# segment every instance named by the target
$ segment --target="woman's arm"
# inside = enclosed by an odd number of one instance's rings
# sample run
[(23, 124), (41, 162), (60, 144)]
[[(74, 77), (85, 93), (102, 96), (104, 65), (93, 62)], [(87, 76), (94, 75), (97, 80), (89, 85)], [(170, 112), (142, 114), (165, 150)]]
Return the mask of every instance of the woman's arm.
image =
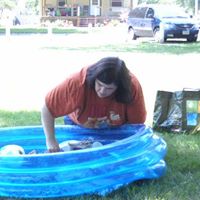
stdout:
[(46, 139), (46, 145), (49, 152), (59, 152), (60, 150), (59, 145), (56, 139), (55, 134), (55, 120), (54, 118), (47, 107), (45, 103), (41, 111), (41, 118), (44, 131)]

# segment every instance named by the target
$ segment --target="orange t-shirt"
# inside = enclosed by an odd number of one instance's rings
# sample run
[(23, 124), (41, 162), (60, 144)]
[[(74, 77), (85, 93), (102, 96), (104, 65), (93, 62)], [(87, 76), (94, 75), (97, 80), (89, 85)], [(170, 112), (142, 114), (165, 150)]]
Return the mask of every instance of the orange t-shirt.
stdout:
[(120, 125), (128, 123), (135, 124), (144, 123), (146, 119), (146, 111), (142, 89), (140, 83), (134, 75), (131, 75), (132, 79), (133, 95), (133, 100), (131, 104), (120, 103), (115, 100), (113, 96), (105, 98), (99, 98), (94, 90), (88, 87), (85, 81), (86, 76), (87, 68), (83, 68), (80, 72), (75, 74), (68, 78), (63, 82), (47, 94), (45, 101), (47, 106), (54, 118), (59, 117), (67, 115), (76, 123), (82, 125), (86, 127), (94, 128), (110, 126)]

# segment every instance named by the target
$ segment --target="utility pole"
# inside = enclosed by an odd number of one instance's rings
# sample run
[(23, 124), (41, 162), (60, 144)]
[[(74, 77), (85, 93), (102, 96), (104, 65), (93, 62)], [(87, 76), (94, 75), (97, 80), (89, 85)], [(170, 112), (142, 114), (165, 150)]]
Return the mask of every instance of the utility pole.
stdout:
[(195, 16), (198, 15), (198, 0), (195, 0)]

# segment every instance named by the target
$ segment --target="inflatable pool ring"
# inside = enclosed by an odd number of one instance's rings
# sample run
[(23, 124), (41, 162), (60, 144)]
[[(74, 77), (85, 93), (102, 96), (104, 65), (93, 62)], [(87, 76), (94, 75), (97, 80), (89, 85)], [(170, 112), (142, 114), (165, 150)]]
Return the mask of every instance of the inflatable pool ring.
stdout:
[[(63, 126), (56, 126), (56, 135), (59, 143), (68, 140), (81, 140), (85, 138), (92, 137), (96, 141), (100, 142), (103, 146), (93, 148), (89, 148), (73, 151), (54, 153), (44, 153), (46, 149), (43, 129), (41, 126), (27, 127), (1, 128), (0, 131), (0, 147), (13, 144), (23, 147), (25, 154), (8, 156), (0, 155), (0, 196), (5, 197), (30, 198), (41, 198), (56, 197), (71, 196), (87, 194), (95, 194), (104, 195), (122, 186), (124, 186), (134, 181), (142, 179), (150, 179), (159, 178), (165, 174), (166, 166), (164, 159), (167, 149), (166, 141), (154, 134), (151, 128), (144, 125), (125, 125), (118, 128), (102, 129), (87, 129), (77, 126), (65, 125)], [(37, 154), (27, 154), (33, 150), (37, 150)]]

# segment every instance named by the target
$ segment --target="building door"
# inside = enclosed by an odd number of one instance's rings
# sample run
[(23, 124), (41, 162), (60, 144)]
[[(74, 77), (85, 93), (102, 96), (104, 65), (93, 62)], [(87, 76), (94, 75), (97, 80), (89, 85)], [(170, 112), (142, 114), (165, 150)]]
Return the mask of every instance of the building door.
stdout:
[(100, 0), (90, 0), (90, 15), (99, 16), (100, 14)]

